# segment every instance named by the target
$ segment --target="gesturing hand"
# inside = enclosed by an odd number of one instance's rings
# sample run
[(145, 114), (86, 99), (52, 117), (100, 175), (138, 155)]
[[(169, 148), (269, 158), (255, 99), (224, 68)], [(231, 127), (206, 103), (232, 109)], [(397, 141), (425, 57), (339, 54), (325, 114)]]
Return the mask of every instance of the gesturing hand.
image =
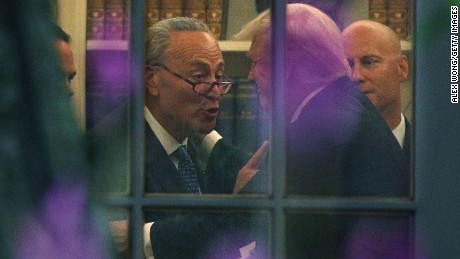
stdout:
[(254, 154), (247, 163), (238, 173), (235, 185), (233, 190), (233, 194), (238, 194), (243, 187), (247, 184), (258, 171), (260, 167), (262, 161), (264, 157), (268, 150), (269, 143), (268, 141), (264, 141), (257, 151)]

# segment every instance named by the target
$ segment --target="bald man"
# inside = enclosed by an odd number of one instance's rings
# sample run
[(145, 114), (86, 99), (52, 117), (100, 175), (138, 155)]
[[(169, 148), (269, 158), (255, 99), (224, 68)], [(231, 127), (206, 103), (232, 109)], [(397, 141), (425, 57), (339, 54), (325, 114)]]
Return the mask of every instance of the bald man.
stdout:
[(345, 50), (352, 72), (352, 78), (359, 86), (361, 91), (367, 96), (383, 117), (403, 149), (408, 159), (410, 155), (410, 124), (404, 117), (401, 111), (401, 95), (400, 91), (401, 83), (407, 79), (409, 69), (407, 56), (402, 55), (400, 41), (396, 34), (388, 27), (380, 23), (366, 20), (362, 20), (351, 24), (342, 33)]

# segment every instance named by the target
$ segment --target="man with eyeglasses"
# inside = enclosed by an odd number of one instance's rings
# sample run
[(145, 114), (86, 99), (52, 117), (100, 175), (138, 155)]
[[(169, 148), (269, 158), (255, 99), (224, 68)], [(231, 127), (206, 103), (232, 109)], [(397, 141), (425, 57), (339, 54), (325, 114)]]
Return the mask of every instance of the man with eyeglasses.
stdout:
[[(146, 133), (145, 156), (145, 192), (152, 193), (227, 194), (238, 193), (252, 177), (258, 169), (266, 144), (257, 152), (255, 157), (247, 164), (249, 156), (237, 148), (224, 143), (214, 130), (220, 107), (221, 96), (229, 92), (233, 84), (224, 74), (224, 60), (220, 49), (207, 26), (203, 23), (191, 18), (180, 17), (161, 21), (150, 28), (146, 43), (145, 90), (145, 107)], [(164, 213), (147, 209), (145, 222), (152, 222), (145, 225), (146, 255), (151, 258), (151, 245), (154, 258), (206, 258), (212, 254), (217, 254), (219, 258), (240, 257), (239, 249), (252, 242), (246, 238), (244, 232), (249, 229), (249, 221), (240, 216), (226, 213), (206, 213), (194, 212)], [(203, 155), (202, 146), (207, 150), (208, 155)]]

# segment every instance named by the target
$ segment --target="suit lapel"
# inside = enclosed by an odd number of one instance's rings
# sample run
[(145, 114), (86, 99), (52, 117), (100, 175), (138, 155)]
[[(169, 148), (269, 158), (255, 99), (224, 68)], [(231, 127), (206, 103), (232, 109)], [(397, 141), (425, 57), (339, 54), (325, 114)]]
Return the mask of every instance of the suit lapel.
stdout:
[(181, 180), (178, 172), (172, 161), (155, 135), (146, 122), (145, 124), (146, 143), (145, 146), (145, 158), (146, 192), (169, 193), (183, 193), (187, 191)]

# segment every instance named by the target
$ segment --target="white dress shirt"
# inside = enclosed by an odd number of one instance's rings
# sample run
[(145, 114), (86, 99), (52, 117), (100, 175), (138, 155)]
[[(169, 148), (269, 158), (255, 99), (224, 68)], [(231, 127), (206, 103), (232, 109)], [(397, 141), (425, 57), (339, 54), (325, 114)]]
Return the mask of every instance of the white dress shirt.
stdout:
[(402, 149), (404, 142), (403, 144), (405, 135), (405, 129), (406, 125), (405, 124), (405, 120), (403, 115), (401, 112), (401, 121), (398, 126), (394, 129), (393, 128), (392, 132), (396, 138)]
[(181, 143), (174, 139), (174, 137), (167, 132), (153, 116), (146, 106), (144, 108), (144, 116), (147, 122), (154, 133), (165, 150), (167, 154), (168, 154), (175, 165), (178, 169), (178, 158), (172, 154), (178, 149), (180, 145), (187, 145), (187, 138)]

